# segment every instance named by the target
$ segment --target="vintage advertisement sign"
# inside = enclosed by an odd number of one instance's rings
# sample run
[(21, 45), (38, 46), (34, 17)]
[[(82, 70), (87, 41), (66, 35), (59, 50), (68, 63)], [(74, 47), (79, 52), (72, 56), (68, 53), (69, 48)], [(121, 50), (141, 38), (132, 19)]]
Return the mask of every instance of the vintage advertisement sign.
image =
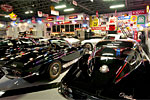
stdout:
[(59, 11), (51, 10), (51, 14), (54, 15), (60, 16), (59, 15)]
[(56, 19), (57, 17), (57, 21), (64, 21), (65, 17), (64, 19), (64, 16), (57, 16)]
[(77, 19), (79, 17), (76, 15), (73, 15), (69, 16), (69, 19)]
[(105, 31), (106, 29), (106, 27), (91, 27), (92, 30), (100, 30)]
[(92, 26), (94, 27), (98, 27), (98, 19), (94, 19), (92, 22)]
[(9, 12), (13, 11), (13, 7), (7, 4), (2, 4), (1, 7), (1, 9), (7, 12)]
[(138, 15), (143, 14), (147, 14), (146, 10), (138, 10), (136, 11), (132, 11), (132, 15)]
[(143, 15), (139, 15), (137, 19), (137, 24), (145, 24), (145, 16)]
[(120, 16), (119, 15), (118, 20), (127, 20), (131, 18), (131, 16)]
[(137, 20), (137, 16), (133, 15), (135, 16), (131, 16), (131, 20), (132, 22), (136, 22)]

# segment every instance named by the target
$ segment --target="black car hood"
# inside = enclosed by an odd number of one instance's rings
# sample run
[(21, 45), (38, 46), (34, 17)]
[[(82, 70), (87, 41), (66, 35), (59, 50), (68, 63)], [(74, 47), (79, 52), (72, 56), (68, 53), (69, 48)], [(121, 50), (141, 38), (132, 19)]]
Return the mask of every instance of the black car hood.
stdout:
[[(62, 84), (64, 84), (68, 86), (66, 87), (73, 89), (72, 91), (75, 91), (73, 92), (74, 94), (72, 95), (80, 96), (75, 99), (82, 99), (80, 94), (82, 94), (78, 92), (80, 91), (82, 91), (86, 94), (91, 94), (89, 95), (97, 97), (99, 98), (103, 98), (107, 97), (108, 98), (112, 98), (113, 95), (112, 95), (109, 97), (106, 96), (107, 94), (112, 92), (112, 88), (114, 84), (115, 86), (115, 78), (117, 70), (121, 67), (120, 66), (124, 64), (124, 61), (122, 60), (117, 59), (113, 59), (101, 60), (101, 58), (96, 58), (94, 59), (95, 64), (93, 64), (93, 68), (90, 72), (88, 69), (89, 69), (88, 65), (83, 65), (83, 61), (79, 62), (75, 64), (72, 67), (66, 75), (62, 80)], [(107, 73), (103, 73), (100, 71), (100, 67), (104, 65), (107, 65), (109, 67), (109, 71)]]

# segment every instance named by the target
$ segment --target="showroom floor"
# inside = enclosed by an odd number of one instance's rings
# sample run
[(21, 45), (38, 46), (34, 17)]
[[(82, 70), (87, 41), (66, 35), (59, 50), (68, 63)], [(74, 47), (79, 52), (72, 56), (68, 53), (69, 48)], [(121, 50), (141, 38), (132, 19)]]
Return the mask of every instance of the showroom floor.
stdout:
[[(3, 90), (10, 90), (6, 92), (5, 92), (0, 99), (1, 100), (55, 100), (57, 97), (57, 100), (65, 100), (65, 98), (61, 96), (58, 92), (58, 89), (59, 83), (63, 77), (67, 72), (68, 70), (66, 71), (59, 76), (56, 80), (50, 82), (43, 80), (41, 80), (30, 83), (22, 79), (19, 79), (21, 78), (11, 80), (6, 78), (5, 75), (0, 81), (0, 89)], [(13, 82), (13, 86), (12, 84)], [(25, 87), (27, 88), (24, 88)], [(21, 88), (23, 89), (20, 89)]]

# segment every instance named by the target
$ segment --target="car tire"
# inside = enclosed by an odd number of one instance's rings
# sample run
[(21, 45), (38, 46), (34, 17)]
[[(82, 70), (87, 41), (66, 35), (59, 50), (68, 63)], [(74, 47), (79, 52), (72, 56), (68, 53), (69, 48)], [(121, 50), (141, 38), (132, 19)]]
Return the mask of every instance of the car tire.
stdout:
[(49, 65), (48, 70), (48, 75), (51, 80), (54, 80), (55, 79), (60, 75), (62, 66), (60, 60), (59, 62), (58, 60), (53, 62)]
[(93, 47), (91, 43), (85, 43), (84, 46), (84, 48), (86, 48), (90, 51), (94, 50), (93, 49)]

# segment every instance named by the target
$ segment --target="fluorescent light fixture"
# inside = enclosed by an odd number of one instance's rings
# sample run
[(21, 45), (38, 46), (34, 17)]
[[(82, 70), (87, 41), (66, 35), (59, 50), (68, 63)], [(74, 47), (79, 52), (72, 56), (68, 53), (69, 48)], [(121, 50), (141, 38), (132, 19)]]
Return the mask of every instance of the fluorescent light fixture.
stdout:
[(76, 10), (73, 8), (67, 8), (69, 9), (64, 9), (64, 12), (72, 11)]
[(8, 15), (3, 16), (6, 18), (11, 17)]
[(59, 9), (66, 8), (66, 5), (59, 5), (54, 7), (56, 8), (54, 9)]
[(92, 2), (95, 0), (90, 0)]
[(116, 8), (120, 8), (126, 6), (124, 4), (120, 4), (118, 5), (114, 5), (110, 6), (111, 9)]
[(27, 11), (26, 10), (25, 14), (29, 14), (31, 12)]
[(102, 0), (105, 1), (116, 1), (114, 0)]
[(33, 13), (33, 11), (30, 11), (30, 13)]

